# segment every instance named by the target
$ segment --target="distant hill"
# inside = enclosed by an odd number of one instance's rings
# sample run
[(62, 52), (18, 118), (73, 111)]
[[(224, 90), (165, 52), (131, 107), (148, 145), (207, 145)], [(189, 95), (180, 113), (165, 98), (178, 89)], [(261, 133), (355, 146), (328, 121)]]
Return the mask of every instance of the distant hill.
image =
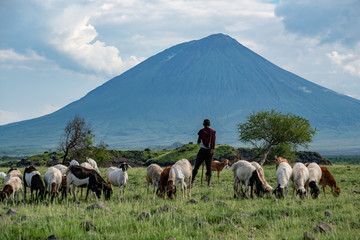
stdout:
[(35, 119), (0, 126), (0, 149), (21, 148), (50, 148), (57, 145), (65, 125), (77, 113), (92, 125), (97, 141), (103, 140), (113, 148), (144, 148), (149, 146), (162, 145), (166, 146), (176, 142), (187, 143), (196, 141), (197, 131), (202, 127), (203, 118), (211, 118), (212, 126), (217, 132), (217, 143), (239, 145), (237, 138), (236, 124), (243, 121), (250, 112), (273, 108), (284, 113), (290, 112), (309, 119), (312, 125), (319, 130), (311, 146), (311, 150), (342, 150), (359, 148), (360, 137), (360, 101), (337, 93), (308, 81), (277, 66), (245, 47), (229, 36), (221, 34), (215, 34), (205, 38), (176, 45), (151, 57), (129, 70), (90, 92), (84, 97), (51, 114)]

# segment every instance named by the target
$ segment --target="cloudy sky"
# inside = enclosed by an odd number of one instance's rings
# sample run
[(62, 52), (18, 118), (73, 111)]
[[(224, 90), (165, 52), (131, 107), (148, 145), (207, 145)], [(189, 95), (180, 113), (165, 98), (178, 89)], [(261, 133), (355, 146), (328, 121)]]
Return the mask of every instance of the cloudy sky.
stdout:
[(151, 56), (165, 49), (182, 42), (199, 39), (215, 33), (225, 33), (275, 64), (308, 80), (346, 95), (360, 99), (360, 9), (360, 1), (356, 0), (335, 1), (331, 0), (283, 0), (277, 1), (261, 0), (90, 0), (1, 0), (0, 8), (0, 125), (41, 116), (54, 111), (80, 98), (93, 89)]

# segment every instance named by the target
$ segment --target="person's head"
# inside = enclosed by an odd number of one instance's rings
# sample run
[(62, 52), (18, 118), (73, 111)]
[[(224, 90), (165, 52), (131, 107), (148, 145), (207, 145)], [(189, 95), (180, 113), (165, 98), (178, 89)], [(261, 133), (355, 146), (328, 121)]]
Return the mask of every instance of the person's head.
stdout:
[(209, 127), (210, 125), (210, 120), (209, 119), (205, 119), (203, 123), (204, 128), (205, 127)]

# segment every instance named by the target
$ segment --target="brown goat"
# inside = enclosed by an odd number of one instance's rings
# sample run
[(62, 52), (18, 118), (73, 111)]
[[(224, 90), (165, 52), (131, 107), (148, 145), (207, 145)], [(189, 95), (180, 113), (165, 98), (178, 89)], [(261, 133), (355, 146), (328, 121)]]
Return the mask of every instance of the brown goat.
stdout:
[(211, 171), (217, 171), (218, 175), (218, 181), (220, 181), (220, 172), (225, 168), (223, 167), (228, 166), (230, 165), (230, 161), (227, 159), (223, 160), (225, 161), (220, 162), (216, 161), (212, 161), (211, 164)]
[(289, 163), (288, 160), (282, 157), (277, 157), (275, 154), (275, 158), (276, 168), (277, 169), (279, 165), (283, 162)]
[(156, 193), (158, 197), (164, 198), (165, 197), (165, 193), (167, 186), (169, 174), (171, 167), (172, 166), (168, 166), (161, 172), (159, 184), (158, 188)]
[(34, 166), (28, 166), (30, 167), (26, 167), (24, 171), (24, 197), (26, 201), (26, 188), (29, 187), (30, 187), (31, 191), (31, 200), (34, 200), (33, 191), (35, 191), (36, 197), (37, 200), (39, 197), (42, 198), (45, 196), (45, 187), (40, 175), (40, 174)]
[(338, 197), (339, 196), (341, 191), (334, 178), (326, 166), (320, 166), (320, 167), (322, 171), (322, 174), (319, 185), (320, 184), (323, 188), (325, 198), (326, 197), (325, 188), (327, 186), (331, 187), (331, 191), (334, 197)]
[(62, 175), (62, 180), (61, 185), (59, 190), (61, 193), (61, 199), (63, 200), (66, 195), (67, 187), (67, 178), (65, 174), (63, 177)]

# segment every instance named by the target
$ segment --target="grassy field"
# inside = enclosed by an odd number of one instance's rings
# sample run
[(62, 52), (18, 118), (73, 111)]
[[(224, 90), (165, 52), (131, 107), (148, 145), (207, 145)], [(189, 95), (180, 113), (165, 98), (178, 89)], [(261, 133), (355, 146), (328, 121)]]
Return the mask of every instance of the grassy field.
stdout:
[[(360, 239), (360, 195), (352, 192), (360, 189), (360, 165), (336, 165), (329, 167), (342, 191), (339, 198), (334, 198), (328, 189), (327, 199), (322, 193), (319, 198), (315, 200), (310, 198), (302, 200), (294, 197), (290, 194), (288, 198), (278, 200), (274, 198), (233, 199), (232, 176), (232, 170), (223, 170), (220, 183), (214, 175), (210, 188), (200, 182), (201, 170), (196, 179), (196, 185), (192, 190), (192, 197), (197, 203), (189, 202), (189, 198), (182, 200), (180, 191), (176, 200), (163, 200), (158, 198), (154, 200), (146, 195), (145, 168), (133, 168), (128, 170), (129, 179), (124, 201), (119, 201), (119, 190), (114, 188), (114, 194), (110, 201), (103, 201), (108, 210), (101, 209), (89, 210), (85, 208), (95, 203), (94, 199), (87, 201), (73, 202), (71, 195), (69, 203), (63, 202), (55, 202), (48, 205), (41, 203), (29, 203), (16, 205), (1, 203), (0, 215), (0, 239), (45, 239), (54, 233), (58, 239), (164, 239), (173, 238), (178, 240), (183, 239), (303, 239), (304, 232), (311, 232), (319, 239)], [(269, 185), (276, 186), (275, 166), (266, 166), (264, 170)], [(319, 221), (325, 222), (331, 226), (332, 231), (325, 233), (315, 232), (315, 227)], [(12, 216), (6, 214), (11, 207), (18, 213)], [(47, 168), (40, 168), (40, 173), (44, 174)], [(107, 169), (100, 169), (104, 176)], [(9, 169), (0, 169), (5, 172)]]

